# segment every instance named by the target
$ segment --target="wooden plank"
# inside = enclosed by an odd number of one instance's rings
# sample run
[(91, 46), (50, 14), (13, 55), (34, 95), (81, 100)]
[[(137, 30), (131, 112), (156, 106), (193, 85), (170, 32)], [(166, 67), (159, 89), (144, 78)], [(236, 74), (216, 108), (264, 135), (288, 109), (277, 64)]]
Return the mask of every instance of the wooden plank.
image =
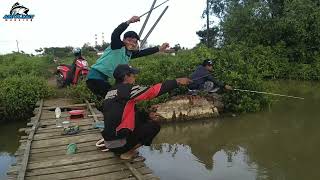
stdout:
[(133, 177), (133, 176), (129, 170), (122, 170), (124, 171), (113, 172), (115, 173), (102, 174), (98, 174), (94, 176), (83, 177), (81, 178), (77, 178), (77, 180), (115, 180), (122, 179), (126, 178)]
[(125, 164), (135, 177), (139, 180), (143, 180), (143, 177), (141, 173), (128, 162), (125, 162)]
[(40, 147), (48, 147), (53, 146), (66, 145), (72, 143), (78, 143), (92, 141), (96, 140), (97, 141), (102, 138), (101, 134), (84, 134), (86, 135), (72, 136), (62, 136), (59, 138), (47, 140), (39, 141), (35, 141), (34, 140), (33, 145), (39, 148)]
[[(70, 122), (69, 123), (69, 124), (74, 125), (78, 125), (82, 126), (87, 125), (92, 125), (93, 123), (92, 119), (83, 119), (79, 120), (65, 120)], [(43, 121), (41, 121), (39, 126), (39, 130), (50, 129), (64, 129), (61, 127), (57, 127), (56, 125), (56, 121), (49, 123), (51, 124), (45, 124), (41, 122)]]
[[(30, 163), (43, 162), (41, 161), (55, 160), (60, 158), (64, 159), (65, 158), (71, 158), (69, 157), (74, 155), (67, 155), (67, 149), (66, 147), (64, 154), (53, 155), (46, 157), (33, 157), (31, 162), (31, 158), (30, 160)], [(109, 154), (111, 152), (103, 152), (99, 150), (95, 149), (93, 150), (92, 150), (81, 152), (77, 152), (77, 155), (80, 156), (94, 155), (102, 153), (106, 154), (104, 155), (113, 156)]]
[(70, 155), (66, 158), (62, 159), (58, 159), (47, 161), (31, 163), (28, 166), (28, 170), (44, 168), (55, 167), (68, 165), (77, 164), (95, 161), (109, 158), (114, 157), (116, 157), (111, 153), (104, 153), (100, 152), (102, 153), (96, 153), (98, 154), (84, 156), (76, 154), (72, 155)]
[[(47, 127), (51, 125), (55, 125), (56, 127), (56, 119), (41, 119), (40, 121), (40, 125), (38, 126), (47, 126)], [(90, 123), (92, 124), (93, 122), (92, 118), (88, 117), (84, 117), (84, 118), (79, 120), (79, 122), (85, 122)], [(60, 120), (63, 121), (67, 121), (76, 122), (78, 121), (70, 120), (70, 118), (64, 118)]]
[(7, 175), (13, 175), (13, 174), (17, 175), (18, 173), (18, 167), (14, 165), (11, 165), (11, 166), (7, 172)]
[(21, 166), (21, 170), (20, 168), (17, 179), (20, 180), (24, 180), (25, 174), (27, 167), (29, 157), (29, 153), (31, 148), (31, 144), (36, 130), (37, 130), (39, 119), (40, 121), (42, 111), (43, 103), (43, 99), (42, 99), (40, 104), (38, 116), (37, 120), (34, 124), (32, 128), (33, 129), (29, 135), (26, 147), (23, 158)]
[(152, 174), (146, 174), (142, 176), (144, 177), (143, 178), (146, 180), (160, 180), (160, 178)]
[(68, 172), (77, 170), (81, 170), (90, 169), (96, 167), (105, 167), (109, 165), (119, 164), (122, 162), (117, 158), (108, 158), (110, 159), (106, 159), (90, 162), (86, 162), (81, 164), (62, 166), (59, 167), (45, 168), (33, 170), (28, 171), (26, 176), (34, 176), (51, 174), (58, 173)]
[(90, 113), (92, 114), (90, 115), (93, 115), (94, 122), (98, 122), (99, 121), (95, 112), (88, 101), (86, 99), (85, 103), (86, 102), (88, 108)]
[(50, 174), (35, 176), (26, 177), (26, 179), (39, 180), (44, 180), (42, 179), (48, 180), (52, 179), (57, 180), (72, 179), (84, 177), (92, 176), (100, 174), (105, 174), (114, 172), (127, 170), (127, 167), (122, 164), (117, 164), (113, 165), (110, 165), (102, 167), (94, 167), (89, 169), (77, 170), (66, 172)]
[(141, 167), (136, 169), (142, 174), (149, 174), (153, 173), (152, 170), (147, 167)]
[[(71, 104), (73, 105), (69, 105), (59, 106), (61, 108), (69, 108), (73, 109), (82, 108), (87, 106), (87, 104)], [(42, 108), (45, 110), (49, 110), (54, 109), (58, 106), (49, 106), (50, 107), (46, 107)], [(91, 105), (95, 105), (95, 103), (90, 103)]]
[[(57, 132), (62, 132), (62, 128), (60, 129), (61, 128), (57, 128), (55, 129), (42, 129), (36, 133), (39, 134), (45, 134)], [(93, 125), (82, 125), (84, 126), (80, 126), (79, 125), (80, 129), (85, 130), (95, 129), (91, 126)], [(29, 134), (30, 130), (26, 130), (26, 134)]]
[[(44, 158), (53, 156), (64, 155), (66, 154), (66, 150), (66, 146), (64, 146), (65, 148), (63, 149), (53, 151), (45, 152), (36, 153), (32, 153), (30, 158), (32, 159), (39, 158)], [(77, 153), (80, 153), (94, 151), (101, 151), (97, 149), (97, 148), (94, 144), (90, 146), (80, 147), (78, 147)]]
[[(62, 132), (62, 128), (48, 129), (41, 128), (41, 129), (37, 131), (37, 134), (44, 133), (60, 132)], [(79, 125), (80, 129), (92, 129), (92, 125), (82, 125), (84, 126), (80, 125), (80, 127)]]
[(50, 139), (61, 138), (61, 136), (67, 137), (68, 136), (76, 136), (88, 134), (99, 134), (100, 132), (100, 130), (98, 129), (92, 129), (88, 130), (81, 130), (80, 133), (73, 135), (61, 135), (62, 131), (61, 132), (57, 132), (47, 133), (37, 134), (34, 136), (34, 140), (46, 140)]
[(21, 128), (17, 131), (20, 133), (25, 133), (25, 132), (27, 128)]
[[(35, 153), (48, 152), (60, 150), (65, 149), (65, 145), (55, 146), (47, 147), (43, 148), (32, 145), (32, 149), (31, 154)], [(94, 141), (90, 141), (81, 143), (77, 143), (77, 147), (79, 148), (87, 146), (95, 146), (96, 140), (92, 140)], [(25, 144), (21, 144), (21, 147), (22, 149), (25, 148)]]

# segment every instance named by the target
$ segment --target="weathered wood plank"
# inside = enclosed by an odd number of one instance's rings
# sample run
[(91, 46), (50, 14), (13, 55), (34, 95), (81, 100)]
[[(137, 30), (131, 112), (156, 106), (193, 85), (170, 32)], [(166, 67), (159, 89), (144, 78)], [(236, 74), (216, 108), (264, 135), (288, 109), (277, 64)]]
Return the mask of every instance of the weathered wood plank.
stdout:
[(63, 166), (68, 165), (77, 164), (95, 161), (109, 158), (114, 157), (114, 155), (110, 153), (101, 153), (103, 152), (92, 155), (83, 156), (78, 154), (70, 155), (66, 158), (62, 159), (58, 159), (47, 161), (31, 163), (28, 166), (28, 170), (34, 169), (45, 168)]
[(27, 175), (25, 176), (31, 176), (46, 175), (50, 174), (68, 172), (77, 170), (81, 170), (90, 169), (96, 167), (105, 167), (109, 165), (119, 164), (122, 162), (117, 158), (108, 158), (110, 159), (106, 159), (90, 162), (88, 162), (80, 164), (63, 166), (58, 167), (46, 168), (39, 169), (33, 170), (28, 171)]
[(26, 147), (23, 158), (22, 163), (20, 167), (17, 179), (20, 180), (24, 180), (25, 174), (27, 167), (29, 156), (30, 151), (31, 147), (32, 140), (36, 130), (37, 130), (39, 119), (40, 121), (42, 110), (43, 104), (43, 100), (42, 98), (40, 105), (40, 109), (38, 115), (38, 117), (32, 128), (32, 130), (30, 134), (29, 135), (28, 141)]
[(78, 143), (91, 141), (96, 140), (98, 140), (102, 138), (101, 134), (84, 134), (86, 135), (72, 136), (62, 136), (59, 138), (40, 141), (34, 141), (33, 144), (34, 146), (41, 147), (48, 147), (53, 146), (66, 145), (72, 143)]
[[(64, 149), (57, 150), (53, 151), (46, 152), (32, 153), (30, 158), (33, 159), (41, 158), (45, 158), (53, 156), (65, 155), (66, 153), (66, 146), (64, 146)], [(94, 145), (90, 145), (92, 146), (78, 147), (77, 153), (89, 152), (92, 151), (98, 151), (97, 147)]]
[[(39, 147), (32, 145), (32, 149), (31, 154), (45, 152), (49, 152), (58, 150), (62, 150), (65, 149), (66, 146), (64, 145), (55, 146), (45, 147)], [(96, 140), (93, 140), (91, 141), (79, 143), (77, 143), (77, 146), (78, 148), (88, 146), (95, 146)], [(25, 148), (25, 144), (21, 144), (21, 147), (22, 149)]]
[[(37, 134), (46, 133), (58, 132), (62, 132), (62, 128), (59, 128), (49, 129), (42, 128), (38, 130)], [(79, 125), (80, 129), (92, 129), (92, 125), (82, 125), (84, 126), (80, 125), (80, 127)]]
[(160, 178), (152, 174), (146, 174), (142, 176), (144, 177), (143, 178), (146, 180), (160, 180)]
[(113, 172), (115, 173), (102, 174), (98, 174), (94, 176), (85, 177), (79, 178), (76, 179), (79, 180), (115, 180), (127, 178), (133, 177), (133, 176), (129, 170), (122, 170), (124, 171)]
[[(70, 122), (68, 123), (71, 125), (78, 125), (80, 126), (91, 125), (93, 124), (93, 120), (91, 119), (82, 119), (78, 120), (65, 120)], [(55, 122), (51, 122), (53, 123), (49, 125), (44, 125), (41, 121), (40, 125), (39, 130), (50, 129), (64, 129), (61, 127), (57, 127), (56, 125), (56, 121), (53, 121)]]
[(136, 169), (142, 174), (149, 174), (153, 173), (152, 170), (146, 167), (141, 167)]
[(120, 171), (120, 172), (125, 170), (128, 168), (122, 164), (117, 164), (115, 165), (111, 165), (103, 167), (96, 167), (88, 169), (80, 170), (76, 170), (67, 172), (51, 174), (44, 175), (38, 176), (26, 177), (26, 179), (39, 180), (44, 180), (42, 179), (48, 180), (52, 179), (57, 180), (72, 179), (84, 177), (93, 176), (99, 174), (103, 174), (115, 172)]
[[(34, 140), (47, 140), (52, 139), (61, 138), (62, 131), (60, 132), (55, 132), (49, 133), (37, 134), (34, 136)], [(65, 137), (72, 136), (76, 136), (88, 134), (100, 134), (100, 130), (98, 129), (82, 130), (80, 128), (80, 133), (72, 135), (62, 135)]]
[(135, 177), (139, 180), (143, 180), (143, 176), (142, 175), (137, 169), (133, 167), (133, 165), (128, 162), (123, 163), (125, 164), (132, 173), (134, 176)]
[[(57, 128), (56, 125), (56, 119), (41, 119), (40, 122), (40, 127), (47, 126), (44, 128), (48, 128), (53, 126), (53, 127)], [(87, 124), (91, 124), (93, 123), (93, 119), (91, 117), (87, 117), (77, 120), (71, 120), (68, 118), (59, 119), (62, 121), (78, 122), (77, 121), (84, 123), (85, 121)]]
[[(73, 105), (69, 105), (59, 106), (61, 108), (68, 108), (75, 109), (82, 108), (87, 106), (87, 104), (71, 104)], [(49, 110), (54, 109), (58, 106), (49, 106), (50, 107), (46, 107), (42, 108), (45, 110)], [(94, 106), (96, 104), (94, 103), (90, 103), (90, 105)]]
[[(54, 160), (61, 158), (68, 158), (72, 155), (67, 155), (67, 148), (64, 153), (65, 154), (54, 155), (46, 157), (33, 157), (31, 162), (30, 160), (30, 163), (41, 162), (43, 161)], [(78, 157), (79, 156), (83, 156), (92, 155), (103, 153), (107, 155), (110, 152), (103, 152), (99, 150), (95, 149), (96, 150), (92, 150), (83, 152), (77, 152)]]
[(92, 114), (90, 115), (93, 115), (94, 122), (98, 122), (99, 121), (95, 112), (89, 102), (87, 100), (85, 101), (86, 103), (88, 108), (90, 113)]

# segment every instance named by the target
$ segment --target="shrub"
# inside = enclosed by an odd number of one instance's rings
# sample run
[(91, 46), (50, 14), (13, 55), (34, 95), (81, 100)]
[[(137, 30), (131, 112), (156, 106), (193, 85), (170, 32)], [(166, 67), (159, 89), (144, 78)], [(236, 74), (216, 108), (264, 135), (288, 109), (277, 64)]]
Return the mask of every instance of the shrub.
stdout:
[(26, 76), (15, 76), (11, 77), (1, 80), (0, 95), (0, 106), (4, 108), (4, 115), (6, 119), (15, 120), (19, 120), (24, 119), (31, 116), (36, 103), (36, 102), (43, 98), (47, 97), (53, 94), (53, 90), (48, 87), (45, 79), (34, 76), (24, 75)]

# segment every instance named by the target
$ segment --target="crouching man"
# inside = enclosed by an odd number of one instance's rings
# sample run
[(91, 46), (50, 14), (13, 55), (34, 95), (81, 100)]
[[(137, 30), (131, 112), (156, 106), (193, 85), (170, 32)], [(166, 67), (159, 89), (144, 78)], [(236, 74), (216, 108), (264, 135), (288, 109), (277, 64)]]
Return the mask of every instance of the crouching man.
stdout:
[(105, 96), (103, 112), (104, 116), (104, 130), (102, 131), (102, 135), (105, 141), (105, 146), (111, 151), (120, 156), (121, 159), (139, 161), (145, 159), (137, 155), (137, 149), (143, 145), (150, 146), (154, 138), (160, 130), (160, 125), (154, 121), (149, 121), (142, 119), (138, 119), (135, 112), (135, 104), (140, 101), (149, 100), (168, 92), (178, 87), (178, 85), (187, 85), (192, 81), (187, 78), (180, 78), (173, 80), (168, 80), (162, 83), (159, 83), (150, 87), (145, 87), (137, 85), (134, 85), (136, 76), (140, 71), (126, 64), (119, 64), (116, 68), (113, 74), (116, 81), (115, 86), (110, 89)]
[(189, 92), (193, 94), (194, 96), (199, 91), (203, 91), (211, 93), (214, 93), (220, 91), (224, 89), (229, 90), (234, 90), (231, 86), (219, 81), (212, 76), (211, 73), (213, 70), (213, 62), (211, 59), (207, 59), (203, 61), (202, 65), (199, 65), (196, 69), (191, 75), (191, 79), (194, 81), (187, 87), (189, 88)]

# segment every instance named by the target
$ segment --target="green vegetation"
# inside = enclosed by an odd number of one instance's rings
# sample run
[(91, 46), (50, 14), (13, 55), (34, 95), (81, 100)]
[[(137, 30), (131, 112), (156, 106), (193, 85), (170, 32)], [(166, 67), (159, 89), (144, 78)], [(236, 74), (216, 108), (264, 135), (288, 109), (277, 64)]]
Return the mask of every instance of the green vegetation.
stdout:
[[(231, 45), (233, 46), (238, 45), (242, 48), (247, 47), (250, 52), (254, 52), (254, 48), (262, 54), (252, 53), (258, 55), (254, 58), (255, 64), (263, 63), (266, 66), (259, 66), (266, 77), (273, 78), (308, 80), (320, 80), (319, 70), (320, 32), (320, 4), (318, 0), (281, 0), (277, 1), (263, 0), (227, 0), (223, 1), (217, 0), (210, 0), (210, 14), (220, 18), (219, 24), (212, 26), (209, 31), (211, 35), (209, 42), (211, 47), (220, 48), (224, 49)], [(206, 34), (207, 30), (203, 30), (196, 33), (201, 37), (202, 42), (207, 42)]]
[[(141, 69), (138, 80), (138, 84), (149, 85), (169, 79), (188, 76), (205, 58), (211, 58), (215, 60), (214, 73), (218, 79), (237, 88), (261, 91), (275, 91), (265, 80), (276, 79), (320, 80), (320, 4), (318, 0), (281, 0), (277, 1), (263, 0), (210, 0), (210, 14), (219, 18), (219, 23), (214, 25), (209, 29), (210, 39), (206, 38), (207, 30), (201, 30), (196, 32), (200, 38), (201, 43), (191, 50), (181, 50), (175, 56), (159, 54), (132, 60), (131, 64)], [(8, 55), (0, 56), (0, 80), (2, 84), (0, 91), (0, 107), (5, 107), (5, 114), (12, 115), (21, 110), (28, 112), (26, 106), (32, 109), (36, 100), (50, 94), (50, 90), (46, 88), (39, 76), (46, 78), (50, 76), (47, 70), (52, 64), (53, 57), (59, 58), (61, 63), (70, 64), (73, 60), (72, 47), (57, 48), (53, 47), (35, 50), (39, 53), (42, 53), (42, 57), (33, 57), (29, 55), (16, 53)], [(270, 97), (259, 94), (253, 94), (233, 91), (224, 93), (224, 101), (228, 110), (235, 112), (249, 112), (260, 111), (271, 102)], [(66, 94), (78, 101), (87, 100), (98, 102), (83, 82), (77, 86), (69, 87)], [(83, 55), (91, 65), (97, 60), (96, 50), (102, 50), (109, 45), (106, 42), (103, 46), (92, 47), (86, 44), (82, 47)], [(180, 88), (171, 94), (163, 96), (150, 102), (140, 104), (143, 108), (155, 103), (163, 102), (173, 95), (186, 93), (186, 88)], [(210, 48), (203, 46), (209, 41)], [(178, 50), (182, 48), (177, 46)]]
[(7, 78), (1, 81), (0, 94), (0, 102), (1, 106), (5, 108), (3, 113), (6, 119), (15, 120), (22, 120), (32, 115), (33, 110), (37, 101), (48, 96), (53, 94), (52, 89), (48, 89), (47, 82), (44, 78), (42, 78), (35, 76), (26, 75), (24, 76), (15, 76)]
[(0, 104), (1, 110), (0, 121), (7, 120), (22, 120), (27, 118), (31, 116), (36, 102), (42, 98), (46, 97), (53, 94), (53, 92), (49, 87), (48, 89), (46, 78), (50, 77), (50, 72), (48, 72), (48, 67), (50, 63), (50, 57), (35, 57), (24, 54), (14, 53), (12, 54), (4, 55), (0, 56)]

